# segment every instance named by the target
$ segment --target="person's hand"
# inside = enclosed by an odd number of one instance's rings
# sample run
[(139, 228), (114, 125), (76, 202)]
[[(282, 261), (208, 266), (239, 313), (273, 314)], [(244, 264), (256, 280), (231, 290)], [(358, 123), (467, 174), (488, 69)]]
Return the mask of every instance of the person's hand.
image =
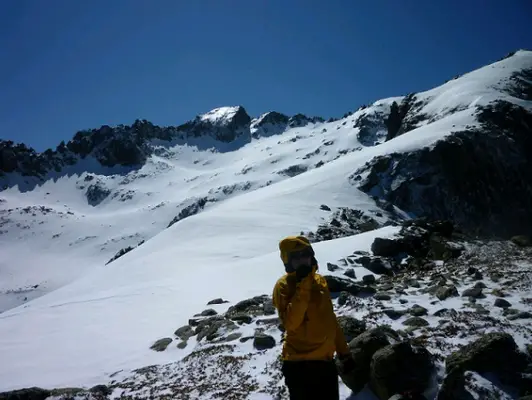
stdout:
[(356, 366), (355, 362), (351, 354), (349, 353), (347, 354), (339, 355), (339, 359), (341, 364), (341, 372), (344, 374), (348, 374), (354, 370)]
[(312, 270), (312, 266), (310, 265), (300, 265), (296, 270), (296, 278), (297, 282), (301, 282), (304, 279), (310, 274)]

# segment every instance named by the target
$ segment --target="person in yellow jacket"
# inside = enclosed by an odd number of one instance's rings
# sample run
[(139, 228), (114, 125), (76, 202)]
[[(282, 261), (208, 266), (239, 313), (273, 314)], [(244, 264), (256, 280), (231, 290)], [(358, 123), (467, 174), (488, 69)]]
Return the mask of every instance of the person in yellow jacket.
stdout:
[(354, 366), (344, 334), (337, 321), (326, 280), (316, 272), (318, 267), (311, 244), (305, 236), (289, 236), (280, 241), (279, 246), (281, 258), (285, 266), (286, 274), (276, 282), (273, 292), (273, 303), (277, 310), (285, 331), (285, 338), (282, 353), (283, 364), (282, 370), (291, 400), (308, 399), (339, 400), (338, 374), (334, 360), (335, 352), (343, 363), (344, 372), (351, 370)]

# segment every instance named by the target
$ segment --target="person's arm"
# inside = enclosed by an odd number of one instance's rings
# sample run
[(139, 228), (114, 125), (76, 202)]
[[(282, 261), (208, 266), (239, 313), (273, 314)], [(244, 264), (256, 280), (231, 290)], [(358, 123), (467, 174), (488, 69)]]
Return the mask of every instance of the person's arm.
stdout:
[(347, 343), (342, 329), (337, 320), (336, 316), (335, 315), (336, 331), (336, 336), (335, 341), (336, 351), (338, 354), (340, 358), (345, 357), (350, 355), (350, 351)]
[(287, 286), (280, 283), (277, 284), (274, 290), (273, 297), (273, 305), (277, 308), (279, 316), (286, 331), (294, 331), (302, 324), (308, 305), (310, 299), (312, 283), (311, 277), (307, 277), (297, 284), (295, 294), (289, 299)]

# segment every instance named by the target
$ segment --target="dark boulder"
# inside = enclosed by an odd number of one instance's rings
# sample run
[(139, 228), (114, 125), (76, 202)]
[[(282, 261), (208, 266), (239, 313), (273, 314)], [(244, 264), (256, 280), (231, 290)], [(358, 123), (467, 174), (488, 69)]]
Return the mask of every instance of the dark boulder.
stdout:
[(173, 340), (174, 339), (168, 338), (163, 338), (158, 340), (149, 348), (151, 349), (158, 352), (164, 351)]
[(174, 333), (176, 336), (185, 341), (187, 340), (195, 334), (194, 330), (190, 325), (186, 325), (176, 330)]
[(525, 354), (520, 352), (512, 336), (506, 333), (501, 333), (496, 332), (485, 334), (475, 341), (464, 346), (457, 351), (448, 356), (446, 360), (446, 372), (451, 373), (457, 371), (463, 372), (468, 371), (474, 371), (484, 374), (494, 374), (503, 384), (513, 385), (517, 384), (521, 378), (521, 374), (524, 370), (528, 362)]
[(375, 256), (390, 257), (394, 257), (402, 253), (406, 250), (403, 242), (399, 239), (375, 238), (375, 239), (371, 246), (371, 250)]
[(256, 349), (260, 350), (264, 350), (272, 348), (276, 345), (276, 341), (275, 340), (272, 336), (257, 332), (254, 337), (253, 345)]
[(394, 340), (400, 339), (396, 332), (386, 326), (381, 326), (365, 332), (358, 336), (349, 343), (349, 348), (355, 364), (354, 369), (347, 374), (342, 372), (341, 368), (341, 364), (337, 359), (337, 364), (340, 371), (340, 377), (346, 386), (350, 388), (355, 394), (361, 391), (370, 379), (370, 366), (373, 355), (380, 349), (390, 344), (390, 337)]
[(421, 393), (429, 387), (432, 375), (434, 371), (433, 367), (432, 356), (424, 347), (414, 348), (407, 342), (402, 342), (389, 345), (377, 351), (373, 356), (371, 362), (371, 372), (370, 385), (374, 393), (382, 400), (387, 400), (393, 395), (398, 393), (411, 392)]
[(366, 324), (364, 321), (358, 320), (352, 317), (346, 316), (341, 316), (337, 318), (339, 326), (340, 326), (343, 332), (347, 342), (349, 342), (358, 336), (366, 331)]

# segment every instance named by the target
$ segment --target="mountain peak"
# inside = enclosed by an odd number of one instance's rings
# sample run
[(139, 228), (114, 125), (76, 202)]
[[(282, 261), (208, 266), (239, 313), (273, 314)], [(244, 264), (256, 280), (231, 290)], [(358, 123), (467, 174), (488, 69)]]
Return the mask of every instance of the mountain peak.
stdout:
[(252, 121), (250, 117), (242, 106), (228, 106), (216, 108), (208, 112), (197, 117), (200, 122), (211, 124), (217, 126), (225, 126), (234, 125), (238, 127), (248, 124)]

